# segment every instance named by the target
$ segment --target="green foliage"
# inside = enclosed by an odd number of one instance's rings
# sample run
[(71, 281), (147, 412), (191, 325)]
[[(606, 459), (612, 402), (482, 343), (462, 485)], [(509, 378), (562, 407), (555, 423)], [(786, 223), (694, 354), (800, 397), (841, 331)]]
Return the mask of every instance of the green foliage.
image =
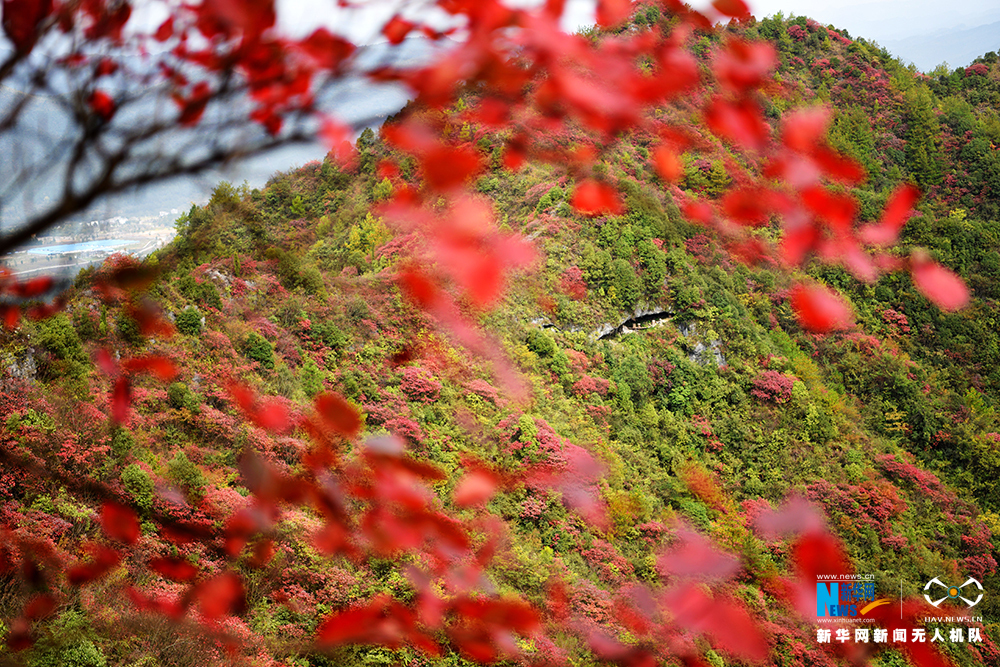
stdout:
[(177, 330), (184, 335), (196, 336), (201, 333), (202, 325), (202, 315), (198, 309), (191, 305), (183, 310), (176, 316), (175, 323)]
[(275, 364), (274, 355), (274, 348), (272, 344), (260, 334), (252, 330), (247, 336), (242, 345), (243, 353), (249, 358), (261, 364), (264, 368), (273, 369)]
[(175, 382), (168, 386), (167, 392), (168, 402), (171, 407), (178, 410), (185, 409), (194, 412), (198, 410), (199, 401), (195, 394), (189, 388), (184, 382)]
[(71, 610), (63, 613), (51, 624), (46, 633), (27, 654), (26, 661), (28, 667), (104, 667), (108, 664), (106, 655), (93, 641), (96, 637), (84, 613), (80, 611)]
[(170, 461), (168, 465), (168, 472), (170, 479), (184, 489), (187, 494), (195, 500), (199, 500), (203, 497), (205, 492), (206, 480), (200, 468), (189, 459), (183, 451), (178, 451)]
[(111, 451), (113, 456), (118, 459), (122, 459), (132, 452), (136, 446), (136, 441), (130, 432), (124, 428), (118, 427), (113, 432), (111, 444)]
[(300, 373), (300, 378), (303, 390), (307, 397), (312, 398), (323, 390), (323, 373), (312, 357), (307, 355), (303, 363)]
[(85, 373), (88, 364), (88, 360), (79, 337), (66, 314), (60, 313), (40, 321), (37, 325), (39, 343), (57, 359), (63, 362), (59, 367), (62, 372), (73, 377), (78, 377)]
[(154, 486), (150, 476), (138, 465), (134, 463), (125, 467), (122, 471), (120, 478), (125, 489), (137, 506), (147, 513), (151, 510), (152, 506)]

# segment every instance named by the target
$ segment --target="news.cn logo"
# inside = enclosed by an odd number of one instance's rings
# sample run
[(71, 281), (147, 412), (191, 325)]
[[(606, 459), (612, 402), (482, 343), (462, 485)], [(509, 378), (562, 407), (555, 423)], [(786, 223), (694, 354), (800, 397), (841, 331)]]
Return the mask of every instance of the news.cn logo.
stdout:
[[(926, 583), (924, 590), (924, 596), (927, 602), (936, 608), (946, 600), (960, 600), (967, 604), (968, 607), (973, 607), (980, 602), (983, 597), (983, 587), (979, 581), (971, 577), (964, 583), (960, 586), (950, 586), (945, 584), (936, 577)], [(928, 592), (934, 584), (936, 584), (947, 591), (946, 595), (936, 600), (932, 600)], [(978, 596), (974, 601), (966, 597), (963, 589), (973, 583), (978, 590)]]
[(875, 600), (875, 584), (871, 581), (835, 581), (831, 582), (817, 582), (817, 617), (834, 617), (843, 618), (863, 616), (876, 607), (892, 603), (886, 598)]

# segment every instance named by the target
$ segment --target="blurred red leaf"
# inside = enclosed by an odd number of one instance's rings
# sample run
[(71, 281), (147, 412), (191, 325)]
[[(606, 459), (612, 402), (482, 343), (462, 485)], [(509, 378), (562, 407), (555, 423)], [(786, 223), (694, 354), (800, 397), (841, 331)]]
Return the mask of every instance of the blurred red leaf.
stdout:
[(324, 28), (317, 28), (307, 39), (300, 41), (300, 46), (307, 55), (311, 58), (321, 67), (328, 70), (335, 70), (356, 51), (356, 46), (341, 37), (334, 35)]
[(116, 381), (112, 391), (111, 402), (111, 417), (114, 422), (118, 424), (127, 424), (128, 420), (128, 413), (132, 398), (131, 385), (130, 379), (126, 376), (121, 376)]
[(808, 153), (825, 141), (826, 133), (830, 123), (831, 115), (829, 108), (822, 106), (814, 106), (791, 111), (783, 115), (782, 126), (782, 140), (785, 146), (795, 151)]
[(653, 164), (659, 177), (666, 182), (671, 183), (677, 183), (684, 174), (683, 165), (672, 148), (662, 144), (654, 150), (653, 157)]
[(704, 110), (704, 119), (708, 128), (718, 136), (745, 147), (753, 149), (761, 149), (769, 138), (770, 129), (763, 119), (759, 106), (748, 99), (733, 101), (720, 97), (715, 97)]
[(29, 299), (37, 297), (49, 291), (53, 287), (54, 281), (51, 276), (41, 276), (22, 283), (16, 283), (12, 291), (18, 296), (25, 299)]
[(500, 480), (498, 475), (492, 471), (484, 468), (478, 468), (467, 472), (456, 486), (453, 497), (456, 504), (460, 507), (469, 507), (485, 503), (495, 494)]
[(167, 579), (177, 582), (186, 582), (191, 581), (196, 577), (199, 572), (199, 568), (183, 558), (175, 558), (157, 557), (152, 559), (147, 563), (150, 569)]
[(92, 560), (70, 567), (67, 571), (67, 579), (71, 585), (77, 586), (86, 584), (101, 578), (121, 562), (121, 556), (117, 551), (98, 545), (90, 545)]
[(126, 372), (139, 373), (150, 373), (159, 379), (164, 382), (170, 382), (178, 376), (178, 371), (172, 360), (159, 356), (152, 355), (148, 356), (128, 359), (122, 363), (122, 367)]
[(240, 408), (254, 424), (265, 430), (275, 433), (282, 433), (288, 430), (291, 424), (290, 414), (284, 404), (275, 399), (260, 400), (250, 389), (232, 382), (227, 389)]
[(20, 309), (18, 306), (10, 304), (0, 304), (0, 315), (2, 317), (5, 328), (12, 330), (16, 328), (20, 319)]
[[(726, 88), (739, 94), (761, 86), (766, 83), (771, 72), (778, 64), (777, 54), (772, 44), (765, 41), (748, 41), (732, 37), (714, 60), (713, 69), (719, 82)], [(715, 6), (722, 4), (737, 3), (746, 8), (741, 0), (716, 0)]]
[(814, 583), (817, 579), (817, 575), (842, 575), (850, 573), (850, 562), (839, 540), (835, 537), (825, 532), (812, 532), (805, 534), (797, 540), (793, 546), (792, 556), (800, 579), (808, 583)]
[(113, 116), (116, 110), (116, 105), (112, 97), (105, 92), (99, 89), (93, 91), (88, 101), (90, 108), (105, 121), (109, 121)]
[(585, 215), (592, 216), (608, 214), (617, 216), (623, 212), (623, 206), (615, 189), (608, 184), (589, 179), (578, 184), (572, 196), (571, 203), (576, 210)]
[(324, 392), (317, 396), (314, 403), (317, 412), (326, 426), (347, 438), (354, 438), (360, 431), (362, 424), (360, 415), (355, 407), (344, 398), (334, 393)]
[(890, 245), (897, 241), (899, 233), (911, 216), (913, 207), (919, 199), (921, 194), (919, 189), (915, 185), (907, 183), (899, 186), (890, 197), (879, 223), (862, 227), (859, 231), (859, 237), (862, 242), (882, 247)]
[(699, 534), (688, 529), (681, 529), (678, 534), (679, 542), (670, 550), (661, 554), (657, 560), (658, 569), (661, 573), (678, 577), (699, 579), (709, 581), (725, 580), (733, 576), (740, 568), (739, 558), (718, 549), (711, 541)]
[(382, 33), (388, 40), (390, 44), (397, 45), (402, 43), (410, 32), (414, 29), (415, 24), (396, 15), (385, 24), (382, 29)]
[[(29, 622), (23, 618), (17, 618), (12, 621), (5, 640), (7, 647), (13, 652), (19, 652), (30, 648), (34, 643), (34, 639), (31, 633)], [(6, 6), (3, 15), (7, 16)]]
[(724, 15), (743, 20), (750, 18), (750, 10), (747, 4), (742, 0), (713, 0), (712, 5), (717, 11)]
[(437, 145), (420, 155), (420, 161), (425, 179), (430, 187), (437, 190), (443, 190), (460, 185), (480, 171), (482, 167), (482, 159), (479, 154), (474, 148), (467, 146), (456, 147), (443, 145)]
[(138, 541), (140, 534), (140, 527), (137, 516), (132, 509), (112, 502), (105, 502), (102, 507), (100, 520), (102, 528), (108, 537), (119, 540), (128, 544), (134, 544)]
[(818, 333), (825, 333), (833, 330), (847, 328), (853, 323), (853, 315), (849, 306), (842, 298), (827, 287), (817, 286), (809, 286), (798, 284), (791, 291), (791, 304), (801, 325), (808, 330)]
[(633, 8), (631, 0), (598, 0), (596, 10), (596, 19), (599, 26), (606, 28), (610, 28), (619, 24), (628, 19), (632, 12)]
[(726, 215), (733, 220), (742, 224), (756, 227), (767, 224), (771, 213), (771, 200), (769, 191), (759, 187), (751, 186), (730, 189), (722, 198), (722, 208)]
[(925, 253), (914, 252), (911, 262), (911, 276), (916, 287), (923, 295), (943, 310), (950, 311), (958, 310), (968, 305), (970, 298), (969, 290), (963, 281), (953, 272), (934, 261)]
[(241, 577), (233, 572), (225, 572), (197, 586), (196, 596), (201, 613), (206, 619), (215, 620), (224, 616), (241, 612), (245, 604), (244, 589)]
[(819, 146), (812, 153), (812, 159), (829, 178), (851, 185), (859, 185), (867, 179), (867, 173), (861, 165), (851, 158), (840, 154), (826, 146)]
[(161, 23), (154, 34), (155, 39), (160, 42), (165, 42), (174, 34), (174, 16), (169, 16), (166, 20)]
[(437, 307), (441, 300), (441, 293), (438, 287), (422, 270), (415, 266), (411, 266), (400, 270), (396, 276), (395, 281), (405, 296), (415, 303), (424, 310), (430, 311)]
[(56, 607), (56, 602), (52, 595), (43, 593), (34, 595), (25, 606), (23, 614), (26, 619), (31, 620), (38, 620), (46, 618), (52, 615)]
[(3, 0), (2, 9), (2, 28), (18, 52), (27, 52), (33, 48), (39, 35), (39, 30), (44, 20), (52, 13), (53, 5), (52, 0)]

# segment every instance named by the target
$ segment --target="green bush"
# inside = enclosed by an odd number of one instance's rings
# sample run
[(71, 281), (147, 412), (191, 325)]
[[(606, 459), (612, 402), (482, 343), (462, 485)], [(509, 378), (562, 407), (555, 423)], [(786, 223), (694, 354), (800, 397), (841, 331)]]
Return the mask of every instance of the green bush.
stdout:
[(274, 349), (272, 344), (260, 334), (256, 332), (251, 332), (247, 337), (244, 343), (243, 348), (245, 356), (260, 363), (265, 368), (270, 369), (274, 369)]
[(138, 507), (139, 507), (145, 512), (149, 512), (152, 507), (154, 485), (149, 475), (141, 468), (136, 464), (130, 464), (124, 468), (121, 474), (121, 480), (124, 487)]
[(130, 432), (122, 428), (116, 428), (112, 436), (111, 449), (113, 456), (120, 459), (124, 457), (135, 449), (136, 443), (134, 438)]
[(173, 408), (178, 409), (186, 409), (193, 412), (197, 410), (199, 401), (195, 395), (184, 382), (175, 382), (168, 387), (167, 396), (169, 405)]
[(196, 307), (189, 307), (179, 313), (176, 318), (175, 324), (179, 332), (186, 335), (195, 336), (201, 334), (202, 324), (202, 316), (200, 312)]
[(192, 498), (199, 500), (203, 497), (205, 492), (206, 480), (200, 468), (189, 459), (184, 452), (178, 451), (168, 464), (168, 472), (170, 479), (184, 489)]

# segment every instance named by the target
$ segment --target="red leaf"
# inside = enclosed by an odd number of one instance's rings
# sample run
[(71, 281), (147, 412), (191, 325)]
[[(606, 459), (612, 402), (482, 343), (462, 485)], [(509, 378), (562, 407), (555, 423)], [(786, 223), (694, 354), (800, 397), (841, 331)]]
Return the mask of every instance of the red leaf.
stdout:
[(111, 416), (113, 421), (118, 424), (127, 424), (128, 420), (128, 412), (132, 397), (130, 380), (126, 375), (118, 378), (112, 391), (111, 404)]
[(400, 173), (399, 167), (391, 160), (385, 159), (380, 161), (376, 169), (377, 174), (380, 179), (392, 179), (398, 177)]
[(106, 502), (102, 507), (100, 520), (103, 530), (110, 538), (119, 540), (128, 544), (134, 544), (138, 541), (140, 534), (140, 526), (135, 512), (131, 509), (113, 502)]
[(810, 152), (824, 141), (830, 121), (830, 112), (828, 108), (821, 106), (814, 106), (787, 113), (783, 118), (782, 127), (782, 140), (786, 147), (799, 152)]
[(326, 392), (317, 396), (315, 400), (315, 407), (324, 424), (338, 433), (348, 438), (356, 437), (360, 431), (362, 423), (357, 409), (345, 399), (337, 394)]
[(2, 316), (4, 325), (8, 330), (12, 330), (16, 328), (20, 319), (20, 309), (18, 306), (10, 304), (0, 304), (0, 316)]
[(480, 468), (469, 471), (456, 486), (453, 497), (456, 504), (460, 507), (469, 507), (485, 503), (495, 494), (499, 481), (498, 475), (494, 472), (487, 469)]
[(400, 44), (405, 40), (407, 35), (414, 29), (415, 24), (396, 15), (383, 26), (382, 33), (388, 40), (390, 44), (396, 45)]
[(226, 572), (201, 584), (195, 594), (199, 602), (201, 614), (207, 619), (214, 620), (233, 613), (239, 613), (245, 605), (243, 582), (240, 576), (233, 572)]
[(157, 557), (152, 559), (147, 563), (150, 569), (167, 579), (177, 582), (186, 582), (191, 581), (196, 577), (199, 572), (199, 568), (183, 558), (171, 558)]
[(155, 39), (160, 42), (165, 42), (174, 34), (173, 21), (173, 16), (169, 16), (158, 28), (154, 35)]
[(899, 233), (913, 213), (913, 207), (920, 197), (920, 190), (914, 185), (907, 183), (899, 186), (890, 197), (880, 220), (877, 224), (865, 226), (859, 230), (859, 237), (862, 242), (882, 247), (894, 244), (897, 240)]
[(163, 382), (169, 382), (176, 378), (179, 372), (172, 361), (164, 357), (155, 356), (154, 355), (129, 359), (123, 362), (122, 365), (126, 372), (137, 373), (149, 373), (155, 376)]
[(94, 113), (95, 113), (106, 121), (111, 120), (111, 117), (115, 115), (115, 102), (107, 93), (102, 90), (95, 90), (90, 96), (89, 104)]
[(36, 594), (28, 603), (25, 607), (23, 614), (26, 619), (31, 620), (37, 620), (46, 618), (52, 615), (56, 606), (56, 601), (50, 594)]
[[(747, 41), (733, 37), (715, 59), (713, 68), (717, 78), (724, 87), (738, 94), (743, 94), (766, 83), (772, 70), (778, 65), (776, 50), (769, 42), (759, 41)], [(742, 0), (717, 0), (717, 2), (736, 2), (742, 4)]]
[(832, 330), (845, 328), (853, 324), (853, 316), (850, 308), (841, 297), (828, 288), (820, 286), (807, 286), (799, 284), (794, 287), (791, 294), (791, 304), (801, 325), (808, 330), (818, 333), (824, 333)]
[(771, 131), (762, 117), (759, 106), (748, 99), (735, 102), (716, 96), (704, 110), (705, 123), (712, 132), (723, 138), (751, 149), (759, 149), (764, 146)]
[(70, 584), (77, 586), (86, 584), (101, 578), (121, 562), (121, 556), (117, 551), (95, 544), (92, 549), (93, 560), (73, 566), (67, 570), (67, 579)]
[[(13, 652), (19, 652), (29, 648), (33, 645), (34, 640), (30, 630), (30, 626), (27, 620), (23, 618), (16, 618), (11, 623), (10, 629), (6, 638), (6, 646)], [(5, 19), (7, 14), (6, 6), (5, 5), (4, 13)]]
[(839, 540), (835, 537), (826, 533), (814, 532), (803, 536), (793, 545), (793, 559), (800, 579), (806, 582), (815, 582), (818, 575), (842, 575), (850, 573), (849, 560)]
[(937, 263), (924, 253), (914, 253), (911, 262), (911, 275), (915, 285), (920, 292), (940, 308), (947, 311), (959, 310), (969, 304), (970, 296), (967, 286), (955, 273)]
[(41, 276), (22, 283), (16, 283), (12, 291), (18, 296), (25, 299), (31, 299), (39, 296), (47, 292), (52, 288), (54, 281), (51, 276)]
[(658, 570), (666, 574), (684, 578), (693, 578), (709, 581), (724, 580), (733, 576), (740, 568), (739, 559), (716, 548), (712, 542), (699, 534), (683, 528), (679, 533), (680, 543), (660, 556), (657, 561)]
[(526, 160), (526, 154), (523, 145), (519, 144), (509, 143), (503, 154), (503, 165), (505, 169), (514, 172), (518, 171), (524, 164)]
[(319, 138), (335, 156), (338, 161), (343, 164), (350, 159), (354, 152), (354, 146), (352, 142), (352, 129), (334, 117), (327, 117), (323, 120), (319, 134)]
[(623, 22), (630, 17), (633, 8), (631, 0), (598, 0), (596, 11), (596, 19), (599, 26), (606, 28), (613, 27)]
[(572, 206), (581, 213), (588, 216), (593, 216), (605, 214), (618, 215), (624, 211), (623, 206), (615, 189), (606, 183), (589, 179), (580, 183), (574, 191), (571, 201)]
[(342, 38), (334, 35), (324, 28), (318, 28), (307, 38), (300, 43), (301, 49), (320, 66), (330, 70), (335, 70), (348, 58), (355, 52), (356, 46)]
[(722, 14), (742, 20), (750, 19), (750, 10), (744, 0), (713, 0), (712, 5), (716, 10)]
[(424, 153), (420, 159), (425, 179), (430, 187), (437, 190), (443, 190), (460, 185), (473, 176), (482, 168), (482, 160), (478, 152), (470, 146), (451, 147), (438, 145)]
[(437, 285), (424, 273), (418, 267), (411, 267), (402, 270), (396, 274), (395, 282), (406, 296), (424, 310), (433, 310), (441, 301), (441, 293)]
[(52, 12), (53, 4), (51, 0), (3, 0), (2, 7), (2, 28), (18, 52), (27, 52), (33, 48), (39, 36), (38, 32), (43, 22)]
[(197, 124), (200, 120), (212, 96), (212, 92), (208, 83), (203, 81), (196, 84), (188, 97), (183, 97), (179, 95), (173, 96), (174, 101), (181, 107), (181, 113), (178, 119), (178, 124), (184, 127), (191, 127)]
[(852, 185), (857, 185), (867, 180), (867, 173), (863, 167), (851, 158), (844, 156), (825, 146), (820, 146), (813, 152), (812, 157), (815, 163), (832, 179)]
[(102, 58), (95, 69), (95, 75), (99, 77), (104, 76), (109, 76), (115, 73), (119, 67), (115, 61), (109, 58)]
[(654, 150), (653, 157), (653, 163), (659, 177), (663, 180), (670, 183), (677, 183), (684, 173), (683, 166), (676, 154), (671, 148), (662, 144)]
[(722, 200), (722, 207), (727, 216), (735, 221), (747, 225), (757, 227), (767, 224), (771, 211), (770, 193), (762, 188), (749, 186), (733, 189), (726, 193)]
[(238, 384), (233, 383), (228, 386), (230, 395), (234, 398), (238, 405), (254, 424), (268, 431), (280, 433), (288, 429), (290, 422), (290, 416), (287, 408), (281, 402), (274, 400), (260, 402), (251, 390)]

